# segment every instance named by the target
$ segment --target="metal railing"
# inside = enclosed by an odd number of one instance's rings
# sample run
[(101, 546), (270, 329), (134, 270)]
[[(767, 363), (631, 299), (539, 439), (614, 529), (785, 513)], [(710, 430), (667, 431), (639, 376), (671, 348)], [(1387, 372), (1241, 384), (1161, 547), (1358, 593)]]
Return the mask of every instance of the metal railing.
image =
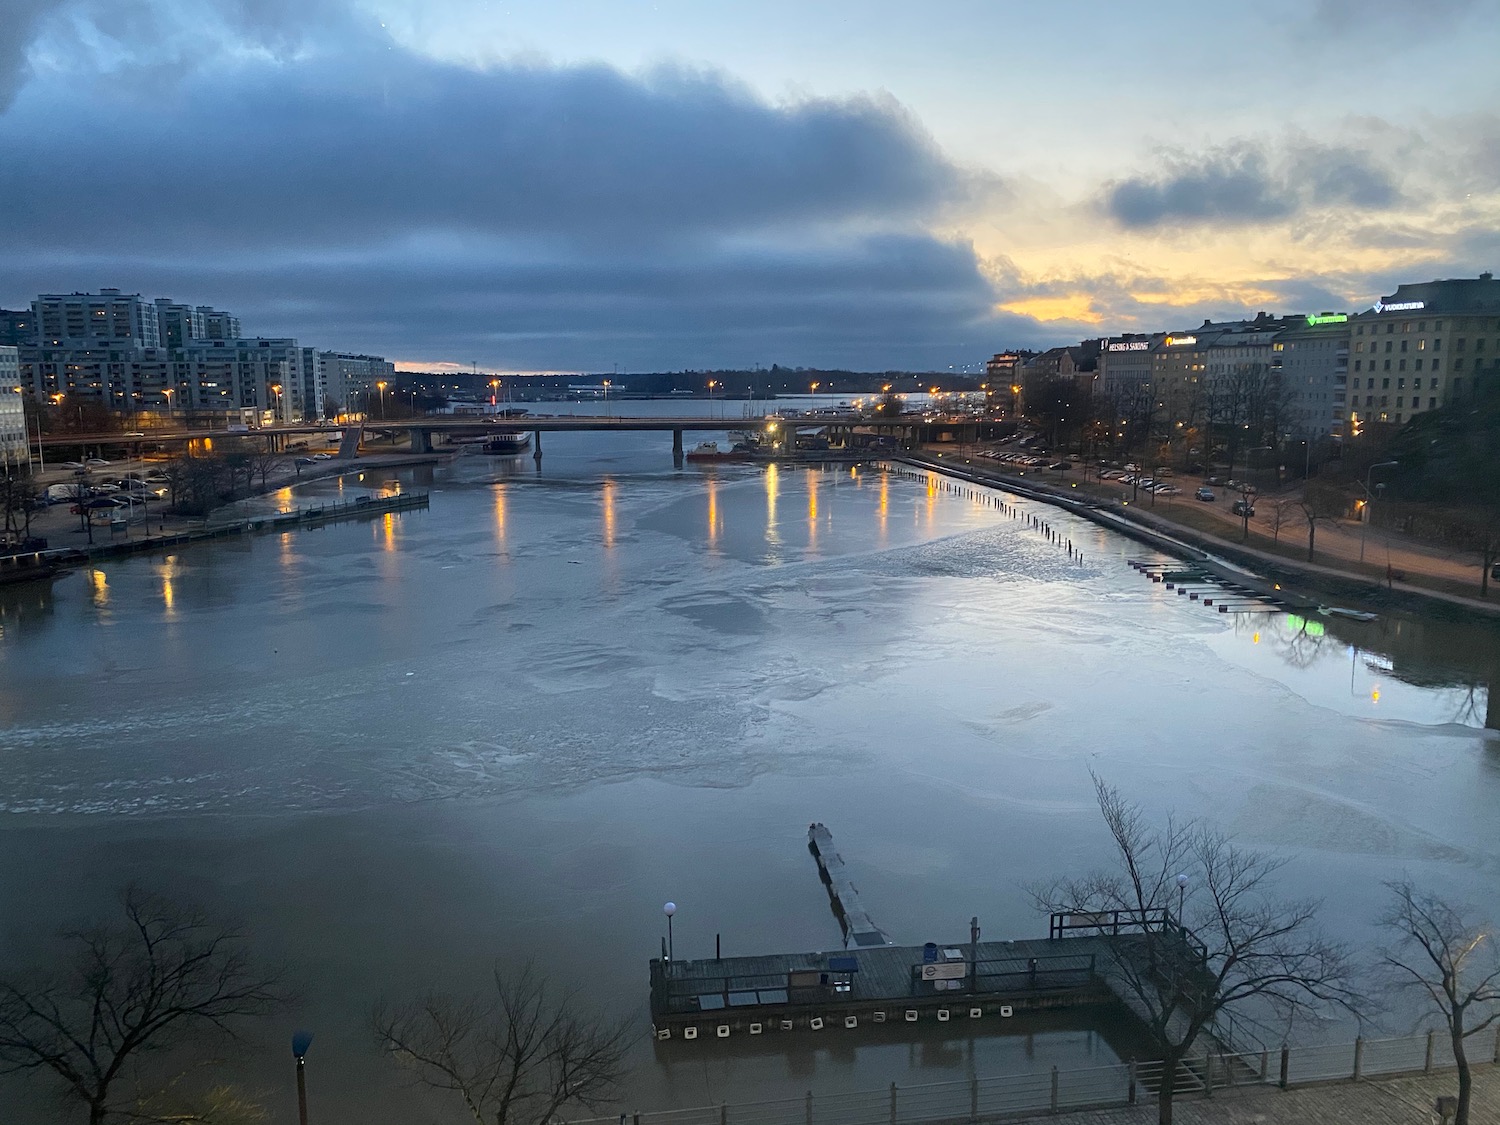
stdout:
[[(1161, 1084), (1162, 1062), (1140, 1062), (1088, 1068), (1050, 1070), (993, 1077), (822, 1094), (809, 1091), (800, 1097), (578, 1119), (557, 1119), (556, 1125), (883, 1125), (971, 1122), (1025, 1113), (1120, 1107), (1153, 1100)], [(1289, 1087), (1450, 1069), (1456, 1064), (1447, 1035), (1431, 1031), (1425, 1035), (1239, 1053), (1208, 1053), (1179, 1064), (1174, 1088), (1177, 1097), (1212, 1097), (1216, 1090), (1257, 1085)], [(1500, 1063), (1500, 1026), (1468, 1038), (1466, 1053), (1471, 1063)]]

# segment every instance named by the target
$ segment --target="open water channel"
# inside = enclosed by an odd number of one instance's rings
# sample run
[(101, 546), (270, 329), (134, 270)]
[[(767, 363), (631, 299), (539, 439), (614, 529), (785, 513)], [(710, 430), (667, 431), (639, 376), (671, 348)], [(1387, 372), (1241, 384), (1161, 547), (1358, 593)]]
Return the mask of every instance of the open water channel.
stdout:
[[(899, 943), (964, 939), (976, 914), (988, 939), (1045, 934), (1020, 887), (1024, 880), (1096, 866), (1108, 856), (1088, 780), (1092, 769), (1155, 812), (1204, 816), (1250, 843), (1288, 854), (1285, 889), (1324, 897), (1327, 925), (1366, 944), (1386, 879), (1406, 872), (1442, 893), (1493, 905), (1500, 880), (1500, 754), (1483, 721), (1500, 650), (1493, 627), (1403, 619), (1317, 628), (1283, 616), (1224, 616), (1166, 592), (1127, 566), (1144, 548), (1057, 511), (1035, 507), (1083, 552), (1081, 562), (992, 506), (932, 482), (860, 466), (671, 468), (669, 434), (547, 435), (544, 465), (470, 455), (447, 465), (307, 485), (310, 499), (383, 484), (432, 490), (431, 510), (109, 563), (42, 586), (0, 591), (0, 965), (46, 962), (59, 925), (106, 910), (125, 881), (180, 891), (246, 919), (259, 955), (289, 965), (300, 999), (235, 1057), (235, 1077), (266, 1095), (277, 1121), (293, 1120), (285, 1037), (295, 1025), (317, 1033), (309, 1065), (315, 1119), (377, 1123), (439, 1119), (433, 1105), (375, 1055), (366, 1017), (374, 1001), (438, 987), (480, 991), (492, 964), (530, 960), (601, 1007), (638, 1017), (643, 1035), (623, 1105), (644, 1110), (1114, 1061), (1121, 1039), (1065, 1020), (970, 1038), (829, 1033), (774, 1050), (716, 1043), (658, 1053), (646, 1042), (647, 961), (660, 947), (663, 901), (675, 900), (678, 957), (763, 952), (836, 948), (841, 936), (804, 844), (809, 821), (830, 824), (873, 916)], [(57, 1112), (17, 1079), (0, 1086), (0, 1119), (51, 1122)]]

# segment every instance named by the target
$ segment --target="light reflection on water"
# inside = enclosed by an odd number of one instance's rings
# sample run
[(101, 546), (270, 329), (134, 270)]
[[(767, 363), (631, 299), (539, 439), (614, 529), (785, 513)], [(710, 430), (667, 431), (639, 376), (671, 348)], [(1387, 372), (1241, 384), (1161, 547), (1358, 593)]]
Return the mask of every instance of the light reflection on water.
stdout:
[[(678, 475), (649, 436), (604, 456), (592, 439), (550, 434), (541, 476), (475, 457), (437, 471), (431, 510), (185, 551), (168, 564), (124, 559), (60, 580), (50, 595), (0, 592), (0, 714), (6, 724), (0, 790), (14, 847), (0, 850), (0, 898), (38, 904), (34, 917), (7, 917), (8, 933), (48, 933), (121, 876), (144, 873), (229, 897), (271, 949), (311, 966), (307, 1017), (346, 1052), (328, 1080), (349, 1112), (419, 1115), (397, 1080), (360, 1049), (368, 1004), (394, 986), (477, 979), (495, 957), (535, 956), (606, 1003), (639, 1013), (664, 900), (682, 905), (677, 940), (701, 956), (722, 931), (727, 952), (835, 948), (839, 934), (802, 844), (809, 820), (831, 823), (875, 918), (902, 942), (953, 939), (979, 913), (989, 936), (1033, 936), (1040, 926), (1017, 889), (1022, 879), (1096, 863), (1105, 845), (1088, 804), (1088, 770), (1095, 767), (1153, 809), (1208, 816), (1252, 843), (1287, 851), (1291, 890), (1322, 894), (1356, 937), (1375, 910), (1379, 879), (1407, 869), (1438, 889), (1484, 891), (1500, 871), (1491, 825), (1500, 790), (1495, 751), (1480, 738), (1497, 648), (1485, 631), (1395, 618), (1368, 625), (1220, 615), (1160, 589), (1124, 565), (1143, 549), (1057, 512), (1045, 516), (1090, 559), (1084, 568), (1034, 530), (937, 483), (867, 470), (726, 466)], [(1092, 1032), (1055, 1026), (1026, 1036), (807, 1046), (755, 1057), (714, 1045), (697, 1058), (660, 1061), (644, 1046), (633, 1091), (642, 1108), (833, 1088), (1104, 1060), (1114, 1051)], [(60, 869), (95, 872), (91, 885), (46, 894)], [(340, 478), (300, 490), (308, 498), (337, 496)], [(280, 1056), (266, 1054), (266, 1083), (278, 1081)]]

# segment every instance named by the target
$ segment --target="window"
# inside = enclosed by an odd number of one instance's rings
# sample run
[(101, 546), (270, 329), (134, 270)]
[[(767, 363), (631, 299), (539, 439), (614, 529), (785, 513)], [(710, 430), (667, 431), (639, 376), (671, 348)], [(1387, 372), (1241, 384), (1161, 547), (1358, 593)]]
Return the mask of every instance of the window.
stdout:
[(1455, 342), (1455, 350), (1461, 352), (1466, 351), (1466, 338), (1457, 338)]
[(1396, 403), (1397, 407), (1404, 407), (1404, 396), (1397, 396)]
[(1454, 396), (1457, 396), (1461, 394), (1463, 381), (1461, 378), (1456, 378), (1452, 381), (1452, 385), (1451, 389)]
[(1406, 370), (1406, 365), (1407, 361), (1404, 359), (1400, 359), (1398, 365), (1398, 370), (1402, 371)]
[(1355, 349), (1356, 353), (1364, 353), (1364, 345), (1362, 342), (1356, 344)]
[(1365, 399), (1365, 404), (1367, 408), (1373, 405), (1373, 395), (1367, 395)]
[(1367, 378), (1367, 389), (1373, 389), (1375, 381), (1373, 378)]
[(1361, 370), (1361, 361), (1356, 360), (1354, 364), (1354, 371), (1357, 372)]
[(1380, 396), (1380, 401), (1379, 405), (1382, 407), (1385, 407), (1389, 405), (1389, 396), (1387, 395)]
[(1414, 370), (1418, 371), (1422, 371), (1423, 362), (1422, 358), (1419, 357), (1414, 360)]
[(1387, 359), (1383, 361), (1383, 370), (1387, 371), (1391, 370), (1391, 360)]
[(1439, 381), (1436, 377), (1432, 377), (1430, 381), (1430, 389), (1437, 389)]
[(1390, 380), (1391, 379), (1387, 378), (1382, 379), (1381, 389), (1386, 390), (1390, 389)]
[(1436, 409), (1437, 405), (1437, 397), (1429, 397), (1429, 409)]
[(1443, 321), (1439, 320), (1434, 322), (1434, 331), (1441, 331), (1443, 328)]
[(1397, 383), (1397, 389), (1404, 389), (1406, 380), (1403, 378), (1398, 378)]
[(1426, 331), (1426, 321), (1420, 321), (1417, 325), (1417, 331), (1421, 333)]
[(1441, 338), (1434, 338), (1433, 343), (1433, 351), (1441, 351)]
[(1461, 371), (1463, 368), (1464, 360), (1460, 358), (1454, 361), (1452, 370), (1455, 372)]
[(1404, 339), (1400, 343), (1400, 351), (1404, 353), (1408, 351), (1408, 347), (1409, 341)]
[(1386, 324), (1386, 334), (1394, 334), (1394, 322)]

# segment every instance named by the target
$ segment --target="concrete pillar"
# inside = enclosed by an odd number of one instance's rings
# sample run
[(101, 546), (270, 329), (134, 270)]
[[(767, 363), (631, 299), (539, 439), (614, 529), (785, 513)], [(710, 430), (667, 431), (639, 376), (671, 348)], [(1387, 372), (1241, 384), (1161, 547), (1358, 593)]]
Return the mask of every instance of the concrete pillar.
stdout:
[(673, 430), (673, 459), (674, 467), (680, 469), (684, 467), (685, 457), (683, 443), (683, 433), (682, 429), (678, 428)]
[(542, 431), (536, 430), (533, 435), (534, 443), (533, 459), (539, 467), (543, 458), (542, 437)]
[(422, 427), (410, 427), (409, 432), (410, 453), (431, 453), (433, 449), (430, 430)]

